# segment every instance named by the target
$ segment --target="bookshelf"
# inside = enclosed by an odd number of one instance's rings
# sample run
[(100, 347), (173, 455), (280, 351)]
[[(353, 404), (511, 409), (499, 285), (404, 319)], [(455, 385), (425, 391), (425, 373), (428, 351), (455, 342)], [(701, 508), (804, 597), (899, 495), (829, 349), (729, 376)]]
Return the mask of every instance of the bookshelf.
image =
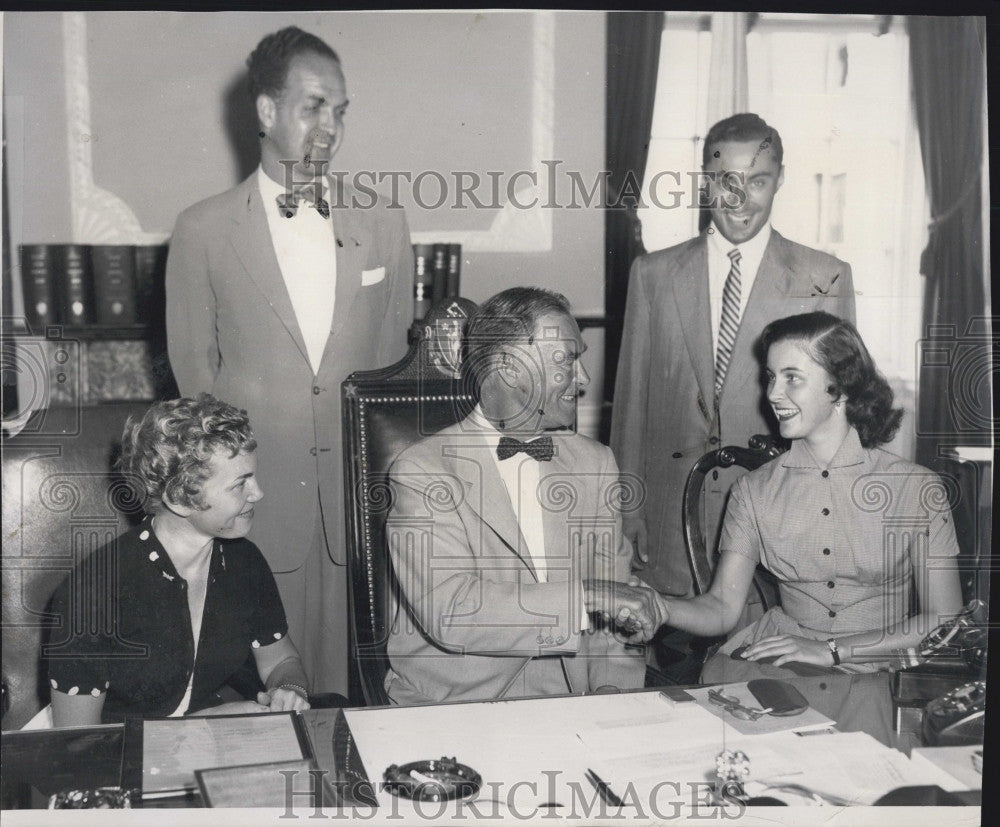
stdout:
[(9, 321), (4, 332), (16, 359), (18, 408), (99, 404), (104, 402), (147, 401), (177, 395), (166, 352), (163, 287), (166, 255), (166, 245), (25, 244), (20, 247), (21, 274), (25, 303), (25, 319)]

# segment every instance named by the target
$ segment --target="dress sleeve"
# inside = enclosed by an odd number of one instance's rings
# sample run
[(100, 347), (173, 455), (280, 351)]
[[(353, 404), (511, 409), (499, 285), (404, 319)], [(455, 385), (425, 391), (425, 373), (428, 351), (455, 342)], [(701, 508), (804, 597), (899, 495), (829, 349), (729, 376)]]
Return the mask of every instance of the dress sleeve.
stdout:
[(955, 557), (961, 552), (957, 541), (952, 510), (950, 506), (947, 487), (938, 474), (931, 472), (929, 480), (923, 484), (931, 490), (931, 494), (922, 491), (921, 498), (929, 502), (943, 503), (943, 506), (931, 509), (930, 522), (928, 527), (929, 551), (928, 561), (933, 565), (933, 561), (937, 559)]
[(84, 606), (78, 605), (78, 599), (86, 599), (86, 592), (95, 590), (83, 588), (73, 588), (74, 583), (85, 585), (96, 581), (87, 577), (82, 566), (74, 570), (58, 587), (52, 599), (51, 609), (58, 619), (58, 625), (52, 634), (47, 655), (48, 680), (51, 688), (69, 695), (99, 695), (108, 690), (109, 682), (104, 655), (108, 652), (109, 640), (104, 636), (86, 634), (80, 627), (84, 612), (88, 610), (91, 618), (96, 617), (97, 605)]
[(255, 612), (253, 620), (253, 638), (250, 645), (254, 648), (271, 644), (288, 635), (288, 625), (278, 589), (268, 564), (257, 547), (251, 544), (247, 556), (248, 562), (252, 567), (250, 581), (255, 585), (254, 596)]
[(749, 491), (748, 477), (744, 476), (737, 480), (731, 489), (722, 530), (719, 547), (721, 552), (730, 551), (748, 558), (756, 563), (761, 563), (761, 541)]

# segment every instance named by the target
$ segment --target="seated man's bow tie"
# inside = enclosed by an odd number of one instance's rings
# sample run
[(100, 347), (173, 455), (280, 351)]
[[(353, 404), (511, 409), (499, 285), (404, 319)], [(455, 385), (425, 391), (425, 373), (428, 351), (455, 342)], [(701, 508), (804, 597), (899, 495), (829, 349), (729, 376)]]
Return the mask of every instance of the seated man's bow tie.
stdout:
[(325, 219), (329, 217), (330, 213), (329, 203), (322, 197), (322, 186), (319, 182), (301, 184), (294, 186), (290, 197), (285, 193), (277, 196), (276, 200), (280, 213), (288, 219), (294, 216), (301, 200), (314, 205), (321, 216)]
[(514, 456), (517, 452), (522, 452), (539, 461), (548, 461), (552, 459), (554, 453), (552, 437), (547, 435), (528, 442), (523, 442), (507, 436), (501, 436), (499, 443), (496, 450), (498, 459), (502, 461)]

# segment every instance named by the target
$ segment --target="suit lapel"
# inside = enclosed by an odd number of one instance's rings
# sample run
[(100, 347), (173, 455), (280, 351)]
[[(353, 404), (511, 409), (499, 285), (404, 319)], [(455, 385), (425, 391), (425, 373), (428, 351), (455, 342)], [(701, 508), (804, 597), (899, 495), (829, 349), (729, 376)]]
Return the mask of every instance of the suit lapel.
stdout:
[(233, 217), (236, 224), (231, 239), (231, 243), (247, 274), (257, 286), (286, 329), (304, 359), (308, 362), (307, 350), (284, 282), (271, 239), (267, 218), (264, 212), (265, 206), (261, 198), (255, 173), (244, 181), (239, 196), (239, 206)]
[(708, 270), (707, 236), (703, 233), (692, 248), (687, 259), (679, 262), (677, 275), (671, 282), (688, 353), (692, 363), (706, 411), (711, 410), (714, 397), (714, 353), (712, 342), (710, 319), (704, 309), (710, 308)]
[[(773, 310), (789, 295), (792, 275), (783, 255), (784, 239), (773, 229), (766, 248), (740, 323), (733, 349), (734, 357), (724, 381), (723, 390), (743, 385), (749, 380), (755, 385), (758, 377), (755, 371), (756, 361), (753, 350), (758, 333), (772, 320)], [(745, 354), (750, 358), (741, 358)]]
[(331, 329), (324, 352), (323, 361), (327, 359), (336, 347), (339, 335), (346, 325), (353, 320), (353, 304), (361, 288), (361, 274), (368, 259), (369, 251), (373, 241), (369, 225), (364, 219), (364, 212), (352, 206), (353, 190), (343, 188), (342, 180), (328, 179), (331, 190), (331, 208), (332, 226), (336, 243), (336, 258), (337, 272), (335, 290), (336, 297)]
[(473, 424), (463, 424), (459, 443), (445, 449), (451, 453), (454, 471), (463, 482), (466, 494), (465, 502), (486, 527), (494, 532), (528, 568), (533, 576), (537, 578), (536, 572), (512, 507), (509, 496), (490, 453), (491, 447), (483, 439), (469, 439), (469, 431), (477, 426)]

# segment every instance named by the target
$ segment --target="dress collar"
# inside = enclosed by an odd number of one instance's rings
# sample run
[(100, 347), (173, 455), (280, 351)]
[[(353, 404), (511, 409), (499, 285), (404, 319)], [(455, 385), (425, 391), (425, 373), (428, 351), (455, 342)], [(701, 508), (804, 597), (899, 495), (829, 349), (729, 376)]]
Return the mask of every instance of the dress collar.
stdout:
[[(869, 452), (861, 445), (859, 435), (852, 425), (827, 468), (847, 467), (869, 462)], [(788, 468), (806, 468), (821, 469), (821, 467), (807, 447), (804, 439), (794, 439), (789, 451), (783, 455), (782, 466)]]

